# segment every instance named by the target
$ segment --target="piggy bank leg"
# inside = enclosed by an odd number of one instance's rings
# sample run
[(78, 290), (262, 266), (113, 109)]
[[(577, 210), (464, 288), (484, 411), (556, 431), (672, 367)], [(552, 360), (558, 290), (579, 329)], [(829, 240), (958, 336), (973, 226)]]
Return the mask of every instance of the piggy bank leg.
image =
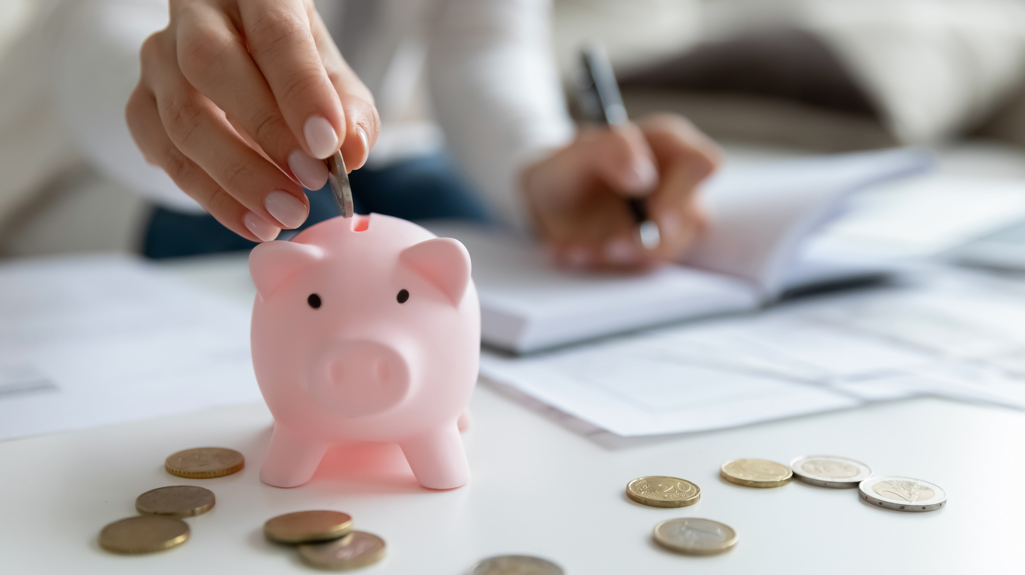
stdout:
[(298, 435), (291, 430), (281, 425), (275, 425), (267, 457), (261, 469), (260, 478), (262, 482), (272, 486), (285, 488), (298, 486), (307, 483), (312, 477), (330, 444), (313, 442)]
[(417, 480), (425, 487), (433, 489), (452, 489), (466, 484), (469, 479), (469, 470), (464, 449), (457, 426), (450, 423), (438, 429), (401, 442), (400, 446)]
[(461, 414), (458, 419), (457, 424), (458, 429), (460, 432), (464, 432), (468, 430), (470, 426), (471, 422), (469, 413), (469, 409), (467, 407)]

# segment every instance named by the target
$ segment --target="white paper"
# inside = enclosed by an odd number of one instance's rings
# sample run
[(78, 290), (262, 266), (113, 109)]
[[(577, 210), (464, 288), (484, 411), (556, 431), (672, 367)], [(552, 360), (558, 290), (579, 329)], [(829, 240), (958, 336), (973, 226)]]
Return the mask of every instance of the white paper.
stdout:
[(481, 375), (550, 405), (553, 409), (623, 437), (710, 430), (915, 396), (931, 396), (1025, 408), (1025, 309), (1011, 284), (973, 281), (921, 285), (786, 305), (757, 314), (662, 329), (599, 343), (520, 359), (483, 355)]
[(0, 439), (107, 424), (261, 399), (252, 370), (249, 346), (249, 311), (246, 306), (192, 287), (135, 259), (117, 256), (92, 256), (15, 262), (0, 266)]

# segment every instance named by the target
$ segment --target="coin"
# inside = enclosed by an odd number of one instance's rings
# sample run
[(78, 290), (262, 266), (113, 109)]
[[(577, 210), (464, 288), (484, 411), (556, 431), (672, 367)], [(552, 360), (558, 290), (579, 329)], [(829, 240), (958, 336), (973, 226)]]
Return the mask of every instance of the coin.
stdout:
[(369, 533), (354, 530), (350, 535), (338, 540), (328, 542), (304, 544), (299, 546), (299, 553), (303, 560), (312, 566), (324, 569), (345, 570), (358, 568), (370, 565), (379, 561), (384, 557), (386, 550), (386, 543), (381, 538)]
[(479, 562), (472, 567), (469, 575), (563, 575), (563, 569), (556, 564), (543, 558), (521, 555), (507, 555), (487, 558)]
[(353, 216), (354, 211), (352, 194), (346, 167), (342, 156), (339, 149), (327, 160), (329, 170), (328, 179), (330, 184), (331, 190), (343, 218), (349, 218)]
[(165, 470), (170, 474), (185, 478), (196, 479), (214, 478), (230, 475), (244, 468), (244, 458), (242, 454), (232, 449), (212, 447), (204, 447), (185, 450), (174, 453), (165, 460)]
[(763, 488), (779, 487), (788, 483), (793, 474), (790, 468), (782, 464), (771, 461), (759, 459), (738, 459), (723, 464), (720, 470), (720, 474), (723, 479), (734, 484), (750, 487)]
[(946, 503), (946, 492), (938, 486), (929, 482), (917, 479), (904, 477), (890, 477), (884, 476), (865, 479), (859, 485), (861, 497), (864, 501), (878, 507), (894, 510), (910, 512), (930, 511), (940, 509)]
[(795, 458), (790, 464), (794, 476), (803, 482), (822, 487), (837, 488), (855, 488), (863, 480), (871, 476), (871, 470), (867, 465), (852, 459), (837, 456), (821, 455), (814, 455)]
[(190, 535), (190, 528), (185, 522), (175, 518), (156, 515), (144, 515), (120, 520), (109, 524), (101, 530), (98, 540), (102, 548), (112, 552), (124, 554), (138, 554), (151, 553), (171, 549), (180, 545), (187, 541)]
[(668, 508), (675, 507), (682, 507), (692, 505), (700, 499), (700, 488), (695, 484), (686, 480), (672, 477), (658, 476), (647, 476), (631, 480), (626, 487), (626, 494), (631, 500), (647, 506)]
[(653, 539), (660, 545), (668, 549), (685, 554), (696, 555), (711, 555), (725, 552), (732, 549), (738, 541), (737, 533), (727, 525), (708, 519), (685, 517), (667, 520), (656, 525), (653, 531)]
[(136, 508), (139, 513), (143, 514), (164, 515), (178, 517), (184, 517), (200, 515), (210, 510), (215, 505), (215, 497), (212, 491), (198, 486), (178, 485), (154, 489), (142, 494), (136, 499)]
[(351, 516), (342, 512), (327, 510), (313, 510), (289, 513), (277, 516), (265, 522), (264, 527), (265, 536), (269, 539), (278, 543), (293, 544), (319, 542), (333, 540), (343, 537), (352, 531), (353, 524)]

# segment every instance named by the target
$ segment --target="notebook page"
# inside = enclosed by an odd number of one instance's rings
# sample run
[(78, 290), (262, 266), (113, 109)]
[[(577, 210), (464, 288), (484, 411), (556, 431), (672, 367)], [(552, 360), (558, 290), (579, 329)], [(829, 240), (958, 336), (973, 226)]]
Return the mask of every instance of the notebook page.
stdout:
[(644, 273), (618, 273), (574, 272), (553, 267), (540, 246), (527, 240), (465, 224), (437, 224), (427, 226), (440, 236), (457, 238), (468, 248), (473, 264), (473, 277), (481, 302), (483, 343), (502, 349), (524, 353), (684, 319), (748, 310), (758, 306), (756, 291), (739, 280), (675, 266), (666, 266)]

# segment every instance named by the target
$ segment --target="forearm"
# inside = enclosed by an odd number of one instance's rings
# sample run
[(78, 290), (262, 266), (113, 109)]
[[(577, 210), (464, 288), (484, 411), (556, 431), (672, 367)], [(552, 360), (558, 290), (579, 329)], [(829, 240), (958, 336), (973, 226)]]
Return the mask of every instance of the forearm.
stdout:
[(430, 33), (427, 70), (434, 108), (445, 133), (449, 149), (477, 188), (485, 193), (500, 217), (507, 223), (521, 228), (529, 226), (529, 219), (520, 189), (520, 172), (525, 165), (540, 156), (569, 142), (575, 130), (566, 110), (560, 83), (549, 48), (549, 2), (545, 0), (453, 0), (446, 3)]
[(53, 56), (52, 85), (55, 103), (64, 122), (87, 157), (106, 174), (146, 197), (166, 207), (182, 211), (201, 211), (200, 206), (176, 186), (163, 170), (147, 163), (130, 135), (125, 119), (125, 105), (139, 78), (139, 49), (146, 37), (167, 24), (167, 4), (159, 0), (93, 0), (88, 2), (64, 2), (53, 23), (55, 40)]

